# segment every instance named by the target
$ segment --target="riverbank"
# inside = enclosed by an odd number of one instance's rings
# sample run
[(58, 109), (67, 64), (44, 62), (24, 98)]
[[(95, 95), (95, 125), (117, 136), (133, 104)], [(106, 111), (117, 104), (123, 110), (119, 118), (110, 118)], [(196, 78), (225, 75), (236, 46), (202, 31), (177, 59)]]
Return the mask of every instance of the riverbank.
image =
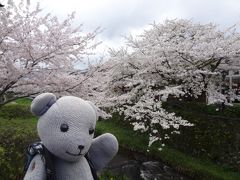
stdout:
[(101, 134), (107, 132), (113, 133), (117, 138), (122, 149), (127, 149), (131, 151), (141, 153), (148, 157), (158, 160), (173, 168), (177, 172), (180, 174), (185, 175), (191, 178), (196, 179), (220, 179), (233, 180), (240, 179), (240, 173), (232, 171), (229, 167), (226, 167), (215, 164), (207, 159), (201, 159), (195, 158), (179, 151), (170, 147), (165, 146), (161, 152), (157, 148), (161, 145), (157, 143), (151, 147), (149, 153), (147, 150), (148, 139), (146, 135), (138, 133), (133, 131), (131, 127), (124, 122), (114, 119), (106, 121), (99, 121), (97, 125), (96, 133)]
[[(124, 158), (132, 160), (133, 165), (139, 166), (139, 161), (142, 169), (143, 170), (144, 165), (154, 165), (161, 168), (157, 170), (164, 175), (164, 170), (169, 169), (174, 172), (177, 176), (196, 179), (226, 179), (233, 180), (240, 179), (240, 173), (234, 172), (231, 168), (222, 166), (215, 164), (207, 159), (194, 158), (188, 154), (167, 146), (161, 151), (158, 150), (158, 144), (154, 144), (150, 149), (150, 152), (147, 152), (148, 139), (146, 135), (138, 133), (133, 131), (131, 126), (121, 119), (114, 118), (106, 121), (100, 121), (97, 123), (96, 134), (101, 134), (107, 132), (113, 133), (118, 139), (121, 151), (126, 149), (128, 153)], [(25, 148), (31, 143), (37, 140), (36, 124), (37, 122), (36, 118), (32, 116), (29, 110), (30, 100), (20, 100), (15, 103), (10, 104), (1, 108), (0, 113), (0, 176), (2, 180), (20, 180), (22, 176), (22, 169), (24, 164), (25, 152)], [(103, 175), (101, 179), (107, 180), (111, 179), (116, 180), (123, 180), (125, 175), (122, 171), (121, 176), (114, 176), (114, 169), (105, 169), (110, 170), (109, 174)], [(141, 159), (141, 153), (144, 158), (149, 158), (143, 161)], [(125, 170), (133, 171), (129, 166)], [(129, 152), (135, 154), (129, 156)], [(137, 157), (131, 158), (137, 155)], [(136, 165), (136, 161), (138, 161)]]
[(103, 171), (111, 172), (114, 175), (119, 177), (120, 175), (125, 180), (166, 180), (173, 179), (178, 180), (176, 179), (187, 180), (191, 180), (192, 178), (186, 176), (179, 173), (173, 168), (169, 166), (161, 161), (155, 159), (145, 155), (144, 153), (134, 152), (135, 151), (130, 151), (127, 149), (120, 148), (119, 152)]

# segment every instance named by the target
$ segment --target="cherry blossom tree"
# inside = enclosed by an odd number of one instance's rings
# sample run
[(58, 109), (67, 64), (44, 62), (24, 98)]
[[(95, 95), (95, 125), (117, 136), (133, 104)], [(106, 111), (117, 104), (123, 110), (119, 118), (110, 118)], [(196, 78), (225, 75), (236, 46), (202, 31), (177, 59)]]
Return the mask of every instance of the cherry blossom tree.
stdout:
[(70, 91), (79, 86), (88, 78), (88, 73), (76, 75), (75, 68), (76, 64), (83, 63), (83, 59), (87, 56), (92, 54), (94, 49), (97, 44), (94, 40), (99, 31), (99, 28), (90, 33), (84, 33), (82, 30), (82, 25), (78, 26), (73, 26), (74, 16), (74, 12), (61, 22), (55, 17), (50, 14), (42, 15), (44, 14), (38, 3), (35, 8), (27, 1), (22, 0), (18, 4), (11, 1), (0, 10), (0, 96), (0, 105), (4, 104), (21, 97), (26, 97), (48, 91), (57, 93)]
[[(101, 95), (97, 97), (103, 106), (113, 107), (113, 111), (117, 111), (124, 114), (125, 119), (129, 120), (135, 130), (149, 133), (149, 146), (154, 142), (168, 137), (169, 133), (178, 133), (179, 126), (192, 126), (192, 124), (173, 113), (169, 113), (162, 107), (162, 103), (167, 100), (169, 96), (181, 99), (185, 97), (192, 97), (196, 98), (206, 92), (212, 98), (211, 102), (218, 100), (226, 103), (227, 96), (221, 92), (220, 86), (223, 82), (222, 73), (232, 64), (239, 65), (238, 61), (240, 46), (240, 37), (234, 26), (224, 31), (220, 31), (217, 26), (210, 24), (197, 24), (187, 20), (168, 20), (161, 24), (153, 24), (151, 29), (144, 31), (144, 33), (136, 38), (132, 37), (127, 38), (126, 46), (118, 50), (112, 50), (110, 59), (99, 69), (99, 73), (95, 79), (98, 79), (95, 84), (95, 91)], [(101, 81), (97, 77), (103, 77), (101, 83), (96, 83)]]

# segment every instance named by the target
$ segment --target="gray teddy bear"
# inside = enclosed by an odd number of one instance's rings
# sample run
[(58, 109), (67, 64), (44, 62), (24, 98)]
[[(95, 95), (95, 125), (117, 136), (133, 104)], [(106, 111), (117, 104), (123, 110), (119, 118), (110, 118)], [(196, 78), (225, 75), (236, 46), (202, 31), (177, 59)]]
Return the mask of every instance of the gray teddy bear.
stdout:
[[(118, 141), (112, 134), (106, 133), (93, 139), (97, 118), (98, 120), (98, 108), (92, 103), (77, 97), (69, 96), (64, 96), (57, 100), (56, 96), (51, 93), (43, 93), (36, 97), (31, 104), (31, 110), (33, 114), (39, 117), (37, 127), (38, 133), (42, 143), (53, 156), (53, 161), (56, 177), (57, 180), (93, 180), (91, 169), (85, 155), (87, 153), (92, 165), (96, 171), (103, 169), (107, 164), (116, 154), (118, 150)], [(46, 170), (45, 165), (40, 155), (36, 155), (31, 162), (25, 175), (24, 180), (46, 180)]]

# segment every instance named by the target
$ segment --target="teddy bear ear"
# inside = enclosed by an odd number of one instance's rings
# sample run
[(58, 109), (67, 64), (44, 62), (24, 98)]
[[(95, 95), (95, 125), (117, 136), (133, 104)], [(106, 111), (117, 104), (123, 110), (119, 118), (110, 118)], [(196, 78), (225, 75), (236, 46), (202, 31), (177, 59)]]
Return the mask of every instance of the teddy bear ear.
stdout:
[(35, 116), (40, 116), (44, 114), (56, 101), (57, 99), (55, 95), (51, 93), (44, 93), (39, 95), (35, 98), (34, 99), (31, 104), (31, 110), (32, 114), (37, 115)]
[(88, 103), (89, 103), (95, 112), (97, 121), (99, 117), (99, 113), (101, 110), (96, 106), (95, 105), (95, 104), (90, 101), (85, 101)]

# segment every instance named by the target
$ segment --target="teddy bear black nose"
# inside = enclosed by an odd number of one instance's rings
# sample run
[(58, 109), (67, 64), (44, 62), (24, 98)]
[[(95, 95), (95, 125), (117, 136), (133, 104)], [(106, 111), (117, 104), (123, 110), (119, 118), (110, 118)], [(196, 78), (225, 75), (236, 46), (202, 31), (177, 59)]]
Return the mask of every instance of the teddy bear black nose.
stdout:
[(81, 151), (84, 147), (83, 145), (79, 145), (78, 147)]

